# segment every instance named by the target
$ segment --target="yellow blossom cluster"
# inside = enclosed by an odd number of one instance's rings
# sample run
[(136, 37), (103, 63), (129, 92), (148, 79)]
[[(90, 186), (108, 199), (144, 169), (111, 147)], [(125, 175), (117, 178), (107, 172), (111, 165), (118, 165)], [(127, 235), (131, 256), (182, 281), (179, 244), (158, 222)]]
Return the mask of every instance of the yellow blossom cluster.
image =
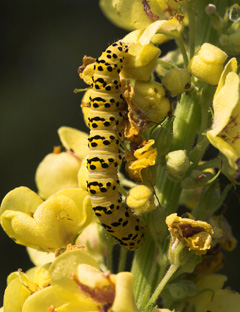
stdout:
[(71, 248), (60, 255), (51, 263), (45, 264), (31, 269), (24, 273), (20, 271), (12, 273), (8, 276), (7, 285), (4, 297), (4, 302), (3, 307), (4, 311), (14, 311), (31, 312), (56, 311), (69, 312), (86, 311), (99, 312), (99, 310), (107, 308), (109, 312), (121, 312), (125, 311), (134, 312), (138, 312), (133, 295), (133, 277), (131, 273), (127, 272), (123, 272), (116, 275), (100, 271), (97, 261), (84, 250), (77, 248)]

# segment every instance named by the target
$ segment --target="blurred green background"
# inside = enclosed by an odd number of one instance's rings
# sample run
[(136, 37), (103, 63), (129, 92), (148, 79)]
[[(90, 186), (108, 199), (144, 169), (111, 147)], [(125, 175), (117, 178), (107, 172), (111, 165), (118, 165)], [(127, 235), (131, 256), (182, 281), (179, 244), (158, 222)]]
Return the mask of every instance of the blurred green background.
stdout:
[[(76, 72), (85, 54), (96, 57), (111, 43), (119, 39), (125, 35), (125, 31), (115, 27), (104, 17), (98, 6), (98, 0), (52, 0), (48, 1), (16, 0), (2, 0), (0, 6), (0, 31), (1, 35), (0, 64), (1, 71), (0, 90), (0, 144), (1, 148), (0, 157), (0, 200), (11, 190), (18, 186), (24, 185), (36, 191), (34, 177), (36, 168), (45, 155), (51, 152), (54, 145), (61, 144), (56, 131), (61, 125), (69, 126), (87, 131), (82, 118), (81, 111), (79, 107), (82, 95), (73, 93), (73, 88), (83, 88), (84, 86)], [(6, 278), (9, 273), (20, 268), (26, 270), (32, 266), (29, 260), (24, 247), (16, 244), (6, 236), (1, 228), (0, 237), (0, 248), (1, 252), (0, 263), (0, 301), (6, 285)], [(227, 265), (225, 271), (230, 275), (227, 285), (239, 291), (240, 270), (238, 266), (240, 262), (239, 247), (232, 253), (227, 255)], [(232, 220), (234, 234), (239, 239), (239, 216), (239, 200), (237, 192), (232, 192), (228, 200), (229, 206), (227, 214)]]

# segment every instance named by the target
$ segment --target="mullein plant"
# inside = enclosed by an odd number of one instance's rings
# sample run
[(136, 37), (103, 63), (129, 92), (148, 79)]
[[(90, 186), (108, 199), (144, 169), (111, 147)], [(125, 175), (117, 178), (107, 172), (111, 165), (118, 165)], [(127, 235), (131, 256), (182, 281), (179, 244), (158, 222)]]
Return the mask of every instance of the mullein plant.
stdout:
[[(88, 134), (68, 127), (61, 127), (58, 132), (63, 148), (55, 147), (53, 152), (45, 157), (35, 172), (38, 194), (26, 187), (19, 187), (8, 193), (3, 200), (0, 209), (2, 229), (17, 243), (26, 246), (30, 257), (35, 266), (24, 273), (20, 269), (8, 276), (3, 305), (0, 311), (9, 312), (78, 312), (83, 311), (108, 312), (167, 312), (172, 311), (193, 312), (237, 312), (240, 306), (240, 294), (224, 286), (227, 276), (217, 273), (225, 264), (223, 250), (232, 251), (237, 244), (222, 209), (227, 193), (236, 187), (240, 179), (240, 81), (237, 56), (240, 52), (240, 6), (233, 1), (178, 0), (100, 0), (100, 6), (104, 13), (113, 23), (129, 32), (121, 41), (129, 45), (120, 75), (124, 98), (128, 106), (121, 152), (124, 158), (125, 172), (119, 174), (119, 189), (126, 204), (145, 226), (144, 242), (132, 253), (116, 244), (115, 240), (102, 226), (92, 210), (91, 201), (86, 185), (87, 178)], [(94, 58), (86, 57), (79, 71), (81, 78), (88, 84), (92, 83)], [(90, 88), (86, 87), (81, 104), (84, 118), (88, 124)], [(161, 44), (174, 39), (177, 47), (161, 57)], [(202, 160), (210, 144), (219, 151), (216, 157)], [(221, 190), (219, 185), (219, 175), (225, 175), (230, 183)]]

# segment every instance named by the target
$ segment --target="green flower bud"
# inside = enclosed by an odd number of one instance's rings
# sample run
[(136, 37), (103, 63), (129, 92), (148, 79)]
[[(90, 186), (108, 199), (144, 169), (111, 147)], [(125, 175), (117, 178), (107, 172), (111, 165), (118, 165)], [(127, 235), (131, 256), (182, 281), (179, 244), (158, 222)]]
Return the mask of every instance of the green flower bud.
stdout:
[(189, 296), (193, 296), (197, 294), (197, 290), (196, 286), (194, 282), (190, 280), (183, 280), (176, 282), (167, 284), (164, 290), (164, 298), (168, 298), (171, 300), (181, 300)]
[(186, 153), (186, 151), (182, 150), (178, 150), (168, 153), (168, 155), (166, 157), (167, 160), (166, 164), (166, 168), (168, 175), (169, 179), (170, 179), (176, 182), (180, 181), (183, 177), (189, 168), (190, 166), (190, 161)]
[(213, 27), (214, 28), (220, 32), (223, 26), (223, 21), (219, 14), (218, 14), (216, 6), (213, 4), (209, 4), (205, 7), (205, 11), (207, 15), (211, 18), (211, 23)]
[(170, 92), (171, 96), (175, 96), (181, 93), (186, 91), (190, 89), (191, 83), (191, 79), (189, 71), (188, 71), (184, 69), (172, 68), (174, 69), (169, 70), (163, 78), (162, 81), (163, 84), (169, 92)]
[(210, 16), (214, 15), (215, 13), (216, 15), (217, 9), (216, 11), (216, 6), (213, 4), (208, 4), (205, 8), (206, 15), (207, 14)]
[(136, 215), (140, 215), (146, 213), (147, 213), (155, 209), (156, 209), (156, 207), (154, 203), (154, 199), (152, 190), (148, 187), (144, 185), (138, 185), (132, 188), (131, 188), (128, 196), (126, 200), (127, 205), (133, 210)]
[(237, 29), (237, 30), (230, 34), (223, 34), (219, 37), (219, 41), (221, 45), (221, 46), (227, 53), (232, 55), (236, 55), (240, 53), (240, 29)]
[(221, 74), (223, 70), (223, 65), (227, 57), (226, 53), (217, 47), (213, 45), (208, 43), (204, 43), (201, 47), (195, 54), (189, 63), (188, 68), (192, 74), (201, 80), (208, 83), (212, 85), (216, 85), (220, 78)]
[(166, 117), (170, 109), (170, 103), (165, 95), (165, 91), (163, 86), (159, 83), (154, 81), (148, 82), (140, 81), (136, 81), (134, 88), (134, 93), (132, 99), (133, 103), (138, 107), (142, 109), (148, 118), (153, 122), (158, 123), (165, 117)]

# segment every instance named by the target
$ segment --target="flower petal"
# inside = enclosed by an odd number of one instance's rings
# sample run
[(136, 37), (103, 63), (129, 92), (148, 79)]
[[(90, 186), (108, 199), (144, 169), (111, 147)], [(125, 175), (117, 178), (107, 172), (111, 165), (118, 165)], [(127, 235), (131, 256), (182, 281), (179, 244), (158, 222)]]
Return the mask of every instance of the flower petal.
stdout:
[[(35, 196), (32, 196), (31, 192), (27, 192), (27, 196), (22, 201), (22, 202), (16, 199), (18, 211), (14, 210), (10, 210), (12, 206), (6, 205), (10, 209), (4, 211), (1, 218), (1, 224), (6, 233), (18, 243), (30, 247), (42, 250), (50, 251), (54, 251), (58, 248), (64, 247), (69, 243), (73, 242), (74, 238), (81, 229), (91, 222), (93, 214), (91, 208), (90, 199), (88, 194), (86, 191), (78, 189), (68, 189), (55, 194), (39, 205), (34, 214), (28, 214), (24, 212), (24, 203), (29, 201), (33, 197), (35, 200)], [(19, 197), (19, 190), (18, 189), (11, 191), (11, 197)]]
[(1, 216), (4, 211), (9, 210), (20, 211), (26, 213), (30, 215), (34, 213), (39, 205), (43, 203), (43, 200), (34, 192), (28, 188), (26, 187), (18, 187), (9, 192), (4, 198), (1, 204), (0, 210), (0, 214)]
[(81, 250), (74, 250), (68, 251), (57, 257), (55, 261), (51, 264), (50, 271), (50, 277), (52, 286), (54, 290), (63, 300), (75, 302), (78, 301), (86, 301), (94, 305), (94, 303), (91, 299), (86, 297), (81, 291), (76, 283), (71, 277), (73, 273), (76, 277), (78, 273), (78, 266), (81, 264), (86, 264), (90, 265), (95, 268), (99, 268), (97, 261), (87, 253)]
[(190, 250), (193, 250), (197, 255), (201, 255), (206, 253), (209, 248), (210, 250), (212, 240), (213, 230), (211, 225), (206, 222), (192, 219), (188, 218), (184, 218), (178, 217), (176, 213), (173, 213), (166, 218), (166, 223), (173, 238), (173, 239), (177, 239)]
[(67, 150), (71, 150), (79, 159), (83, 159), (89, 152), (88, 143), (88, 134), (82, 131), (69, 127), (62, 127), (58, 129), (58, 133), (61, 141), (63, 145)]
[(116, 293), (113, 305), (111, 309), (109, 310), (112, 312), (127, 312), (125, 311), (132, 312), (139, 312), (135, 302), (133, 292), (134, 280), (133, 275), (129, 272), (121, 272), (116, 275)]
[(101, 9), (107, 18), (115, 25), (122, 28), (128, 30), (130, 30), (135, 29), (129, 25), (117, 14), (113, 6), (113, 1), (111, 0), (100, 0), (99, 4)]
[(57, 295), (54, 291), (52, 286), (43, 289), (39, 291), (28, 297), (24, 304), (23, 305), (21, 312), (40, 312), (51, 311), (50, 308), (54, 306), (54, 310), (58, 309), (58, 308), (66, 303), (65, 301), (58, 296)]
[(151, 40), (156, 33), (160, 33), (171, 38), (177, 38), (180, 36), (181, 24), (179, 20), (175, 17), (171, 19), (166, 21), (167, 20), (159, 20), (152, 23), (145, 29), (139, 40), (139, 42), (143, 45), (150, 43)]

